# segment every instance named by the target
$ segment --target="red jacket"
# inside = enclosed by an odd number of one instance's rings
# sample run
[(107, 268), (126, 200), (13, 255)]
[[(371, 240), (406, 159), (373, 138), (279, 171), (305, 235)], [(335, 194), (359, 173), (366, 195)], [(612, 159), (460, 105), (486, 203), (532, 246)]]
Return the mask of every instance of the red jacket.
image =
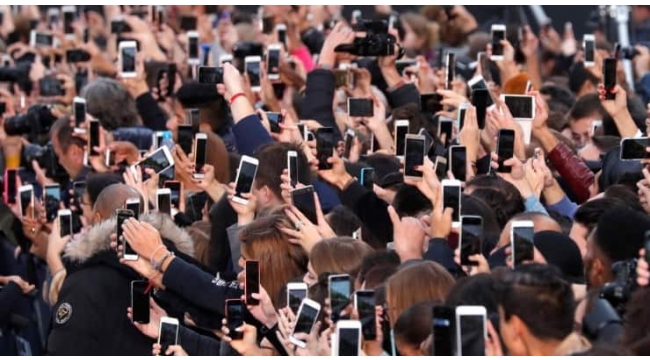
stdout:
[(548, 158), (560, 175), (566, 182), (571, 190), (577, 196), (579, 204), (585, 202), (592, 196), (589, 189), (595, 180), (595, 176), (583, 161), (582, 161), (564, 144), (560, 142), (548, 155)]

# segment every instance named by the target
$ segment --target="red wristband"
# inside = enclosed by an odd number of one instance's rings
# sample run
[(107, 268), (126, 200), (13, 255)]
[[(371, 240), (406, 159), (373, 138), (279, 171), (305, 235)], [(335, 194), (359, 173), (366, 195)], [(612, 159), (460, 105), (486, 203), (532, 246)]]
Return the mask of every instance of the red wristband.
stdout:
[(245, 93), (241, 92), (234, 94), (230, 99), (229, 103), (232, 105), (236, 99), (242, 96), (245, 96)]

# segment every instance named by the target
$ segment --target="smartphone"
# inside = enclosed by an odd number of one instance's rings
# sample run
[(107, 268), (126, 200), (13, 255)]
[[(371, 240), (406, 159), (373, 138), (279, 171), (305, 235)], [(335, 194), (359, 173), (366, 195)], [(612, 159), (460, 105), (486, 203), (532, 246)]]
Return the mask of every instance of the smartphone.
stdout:
[(302, 302), (297, 313), (296, 318), (297, 319), (289, 340), (293, 344), (304, 349), (307, 344), (303, 341), (294, 337), (294, 334), (304, 333), (305, 334), (309, 334), (319, 315), (321, 307), (319, 303), (305, 297)]
[(447, 306), (434, 306), (432, 316), (432, 332), (433, 336), (432, 351), (432, 356), (454, 356), (454, 350), (455, 346), (454, 339), (455, 309)]
[(361, 349), (361, 342), (362, 325), (360, 321), (356, 320), (341, 320), (336, 323), (336, 337), (337, 341), (336, 348), (337, 350), (333, 356), (359, 356)]
[(4, 182), (4, 196), (6, 204), (15, 204), (16, 202), (18, 173), (17, 169), (5, 169)]
[(483, 219), (479, 216), (461, 216), (461, 227), (459, 243), (461, 264), (463, 266), (477, 266), (478, 262), (469, 261), (469, 257), (473, 255), (482, 254), (483, 230)]
[(375, 175), (375, 171), (374, 168), (366, 167), (368, 168), (362, 168), (360, 174), (360, 184), (365, 188), (372, 191), (374, 187), (375, 179), (374, 180)]
[(122, 19), (116, 19), (111, 21), (111, 34), (118, 34), (118, 35), (124, 32), (130, 32), (131, 30), (130, 26)]
[(591, 131), (591, 135), (592, 137), (596, 135), (603, 135), (599, 130), (602, 126), (602, 120), (593, 120), (592, 123)]
[(72, 212), (68, 209), (62, 209), (57, 211), (56, 217), (58, 219), (60, 234), (59, 234), (61, 238), (73, 234), (72, 217)]
[(73, 186), (74, 198), (77, 205), (78, 205), (82, 203), (83, 194), (86, 192), (86, 182), (84, 181), (77, 181), (73, 183)]
[(292, 202), (295, 207), (299, 210), (314, 224), (318, 224), (318, 222), (314, 197), (314, 187), (311, 185), (302, 188), (296, 189), (291, 192)]
[(438, 124), (438, 138), (441, 139), (443, 134), (445, 135), (444, 146), (446, 149), (452, 141), (453, 133), (453, 119), (443, 118), (445, 117), (440, 117)]
[(177, 345), (178, 341), (179, 323), (178, 319), (166, 317), (161, 317), (160, 322), (159, 332), (158, 339), (158, 343), (161, 346), (160, 353), (164, 355), (170, 345)]
[(252, 297), (252, 294), (260, 292), (260, 266), (258, 261), (252, 260), (246, 260), (245, 269), (245, 289), (246, 305), (259, 305), (259, 300)]
[(250, 193), (251, 192), (259, 163), (257, 159), (247, 156), (242, 156), (239, 166), (235, 182), (236, 186), (236, 193), (233, 199), (233, 201), (243, 205), (247, 205), (248, 200), (242, 197), (242, 194)]
[(20, 205), (21, 213), (23, 217), (30, 216), (28, 217), (34, 218), (34, 210), (35, 212), (34, 205), (34, 190), (32, 185), (24, 185), (19, 188), (18, 193), (19, 193)]
[(192, 142), (196, 132), (194, 126), (187, 124), (181, 124), (183, 125), (178, 125), (177, 130), (177, 136), (178, 144), (187, 156), (192, 150), (193, 144)]
[(418, 135), (424, 136), (425, 140), (425, 154), (428, 154), (435, 143), (435, 140), (431, 135), (425, 128), (421, 128), (419, 132), (418, 131)]
[(45, 185), (44, 198), (44, 204), (46, 216), (46, 219), (50, 222), (56, 218), (58, 209), (60, 208), (61, 196), (61, 192), (59, 184), (51, 184)]
[(467, 111), (468, 105), (467, 103), (461, 103), (459, 106), (457, 114), (457, 127), (459, 131), (463, 128)]
[(420, 111), (427, 114), (431, 116), (438, 112), (443, 110), (443, 106), (440, 101), (444, 100), (442, 96), (436, 93), (427, 93), (423, 94), (420, 94)]
[(455, 58), (455, 54), (452, 52), (447, 52), (446, 54), (445, 71), (445, 89), (450, 90), (452, 89), (452, 83), (455, 77), (455, 65), (456, 67)]
[(355, 292), (354, 305), (360, 320), (362, 327), (363, 340), (375, 340), (377, 336), (376, 317), (376, 313), (375, 306), (376, 308), (375, 291), (373, 290), (360, 290)]
[(595, 64), (595, 36), (592, 34), (584, 34), (583, 38), (584, 60), (584, 67), (593, 67)]
[(279, 24), (275, 26), (275, 30), (277, 33), (278, 38), (278, 42), (282, 44), (286, 44), (286, 38), (287, 40), (286, 33), (287, 29), (285, 24)]
[(67, 38), (74, 37), (74, 30), (72, 26), (76, 16), (76, 6), (72, 5), (62, 7), (64, 27), (63, 25), (65, 37)]
[(437, 156), (436, 159), (435, 167), (436, 171), (436, 174), (439, 180), (444, 180), (447, 176), (447, 168), (448, 162), (446, 157), (442, 156)]
[(345, 159), (349, 159), (351, 150), (353, 143), (353, 141), (356, 136), (354, 130), (350, 129), (348, 129), (345, 134), (344, 141), (344, 149), (343, 158)]
[(163, 31), (162, 25), (166, 22), (165, 17), (165, 10), (164, 6), (160, 5), (157, 5), (155, 10), (156, 12), (156, 23), (159, 31)]
[(643, 138), (625, 138), (621, 140), (620, 157), (621, 160), (631, 160), (650, 159), (650, 153), (646, 151), (646, 148), (650, 147), (650, 138), (645, 137)]
[(54, 39), (52, 34), (38, 32), (35, 30), (31, 30), (30, 35), (30, 46), (35, 47), (53, 47), (54, 43)]
[(188, 52), (188, 65), (200, 65), (199, 46), (199, 35), (197, 31), (187, 31), (188, 45), (187, 54)]
[(471, 100), (472, 104), (476, 109), (477, 122), (479, 129), (484, 129), (485, 127), (487, 110), (489, 102), (490, 97), (489, 90), (485, 89), (476, 89), (472, 91), (471, 96)]
[(180, 21), (180, 27), (182, 31), (190, 32), (191, 31), (195, 31), (197, 28), (197, 19), (195, 16), (191, 15), (182, 15)]
[(270, 127), (271, 132), (274, 133), (279, 134), (281, 131), (280, 123), (282, 123), (283, 119), (282, 113), (278, 112), (267, 112), (266, 114), (269, 121)]
[(150, 299), (150, 292), (147, 291), (148, 286), (148, 281), (140, 280), (135, 280), (131, 282), (131, 300), (132, 318), (133, 322), (143, 324), (148, 324), (150, 321), (150, 311), (149, 307)]
[(347, 103), (348, 115), (351, 117), (359, 117), (368, 118), (373, 117), (374, 113), (373, 104), (373, 100), (365, 98), (348, 98), (348, 105)]
[(181, 184), (179, 181), (166, 181), (164, 184), (164, 188), (166, 188), (170, 190), (171, 204), (178, 209), (180, 204), (180, 200)]
[(142, 213), (142, 209), (141, 205), (140, 200), (137, 196), (133, 198), (128, 198), (125, 202), (125, 209), (130, 210), (134, 213), (134, 217), (138, 220), (141, 213)]
[(486, 310), (484, 306), (458, 306), (455, 311), (456, 319), (456, 356), (485, 356), (485, 338), (487, 337)]
[(457, 228), (460, 224), (461, 200), (461, 182), (458, 180), (452, 180), (446, 179), (442, 181), (443, 201), (443, 209), (449, 208), (453, 208), (452, 221), (452, 226)]
[(454, 176), (454, 178), (460, 181), (466, 181), (467, 165), (467, 154), (465, 146), (451, 146), (449, 149), (449, 165)]
[(225, 55), (221, 55), (219, 59), (220, 66), (222, 66), (222, 68), (225, 63), (232, 63), (233, 61), (233, 56), (230, 54), (223, 54)]
[(416, 170), (415, 168), (423, 165), (425, 153), (425, 140), (424, 136), (407, 134), (405, 140), (404, 174), (405, 178), (421, 178), (423, 175), (422, 171)]
[(486, 78), (483, 76), (477, 76), (469, 80), (468, 84), (472, 92), (476, 90), (486, 90), (488, 95), (486, 102), (486, 107), (489, 107), (494, 105), (494, 101), (490, 92), (489, 91), (489, 87)]
[(499, 168), (498, 166), (497, 172), (508, 173), (512, 170), (510, 166), (505, 166), (504, 162), (514, 157), (514, 152), (515, 134), (514, 130), (508, 129), (500, 129), (498, 134), (497, 147), (498, 162)]
[(134, 211), (127, 209), (118, 209), (115, 211), (117, 222), (117, 227), (116, 231), (118, 242), (122, 244), (124, 249), (123, 252), (123, 259), (133, 261), (138, 260), (138, 255), (133, 251), (131, 247), (125, 239), (123, 239), (123, 234), (122, 225), (127, 219), (135, 217)]
[(340, 313), (350, 304), (351, 289), (350, 276), (347, 274), (340, 274), (336, 275), (330, 275), (328, 278), (328, 291), (331, 308), (331, 319), (334, 324), (341, 319)]
[(131, 78), (136, 77), (137, 73), (136, 67), (137, 45), (135, 41), (123, 41), (119, 43), (118, 52), (118, 60), (120, 72), (120, 76), (124, 78)]
[(152, 153), (147, 157), (131, 167), (131, 170), (136, 173), (135, 167), (139, 165), (143, 169), (148, 168), (154, 170), (155, 173), (159, 174), (163, 172), (174, 165), (174, 160), (169, 149), (165, 146), (160, 147)]
[(413, 66), (415, 66), (419, 63), (415, 60), (407, 59), (400, 59), (395, 62), (396, 67), (398, 72), (401, 76), (405, 76), (406, 74), (406, 69)]
[(171, 190), (167, 188), (161, 189), (156, 189), (156, 207), (159, 213), (163, 213), (166, 214), (171, 215)]
[(204, 166), (207, 161), (207, 134), (203, 133), (196, 133), (194, 141), (194, 148), (193, 152), (194, 156), (194, 163), (195, 167), (194, 171), (193, 178), (198, 179), (202, 179), (205, 177), (204, 170)]
[(405, 155), (406, 147), (405, 149), (406, 143), (406, 139), (405, 141), (406, 136), (409, 132), (409, 120), (395, 120), (394, 135), (395, 133), (395, 151), (397, 157), (402, 157)]
[(60, 96), (65, 94), (65, 90), (63, 89), (63, 85), (62, 81), (52, 76), (45, 76), (39, 80), (39, 89), (40, 95), (45, 97), (54, 96)]
[(361, 10), (360, 10), (356, 9), (358, 10), (353, 10), (353, 11), (351, 15), (351, 20), (352, 24), (356, 24), (359, 23), (362, 18), (362, 14)]
[(287, 304), (290, 308), (294, 314), (297, 314), (303, 299), (307, 298), (308, 292), (308, 288), (307, 284), (302, 282), (298, 283), (287, 283)]
[(200, 66), (198, 70), (198, 79), (199, 83), (206, 84), (216, 85), (217, 84), (223, 84), (223, 77), (224, 71), (222, 67)]
[(268, 46), (266, 63), (267, 67), (267, 76), (270, 81), (275, 81), (280, 79), (280, 74), (279, 72), (281, 56), (282, 44), (272, 44)]
[(99, 155), (95, 148), (100, 146), (100, 122), (94, 119), (89, 121), (88, 149), (89, 155), (94, 156)]
[(518, 120), (523, 119), (528, 120), (532, 120), (535, 116), (535, 100), (533, 96), (525, 95), (518, 95), (502, 94), (501, 98), (505, 103), (508, 108), (514, 119)]
[(605, 58), (603, 66), (603, 81), (605, 89), (605, 100), (611, 100), (615, 99), (615, 95), (613, 91), (616, 85), (616, 80), (617, 62), (616, 58)]
[(75, 127), (78, 128), (85, 122), (86, 118), (86, 111), (87, 113), (86, 103), (85, 99), (84, 99), (80, 97), (75, 97), (73, 101), (74, 106), (73, 107), (75, 123)]
[(334, 129), (330, 127), (322, 127), (316, 130), (317, 155), (319, 163), (317, 168), (320, 170), (326, 170), (332, 168), (332, 164), (328, 163), (328, 159), (333, 156), (334, 146), (335, 148), (334, 135)]
[(294, 187), (297, 185), (299, 179), (298, 178), (298, 156), (296, 151), (288, 151), (287, 154), (287, 167), (290, 179), (291, 186)]
[(251, 88), (252, 91), (257, 92), (261, 90), (261, 56), (245, 56), (245, 71), (248, 75)]
[(490, 58), (493, 61), (498, 61), (503, 60), (503, 53), (504, 49), (501, 41), (506, 39), (506, 26), (503, 24), (494, 24), (491, 28), (491, 34), (492, 54)]
[(240, 299), (226, 299), (226, 315), (228, 326), (229, 332), (228, 336), (235, 340), (239, 340), (243, 338), (243, 333), (235, 330), (242, 326), (243, 326), (245, 318), (245, 308), (246, 304)]
[(532, 221), (513, 221), (511, 225), (510, 237), (511, 243), (511, 254), (513, 261), (513, 265), (516, 266), (525, 261), (532, 261), (534, 257), (534, 225)]

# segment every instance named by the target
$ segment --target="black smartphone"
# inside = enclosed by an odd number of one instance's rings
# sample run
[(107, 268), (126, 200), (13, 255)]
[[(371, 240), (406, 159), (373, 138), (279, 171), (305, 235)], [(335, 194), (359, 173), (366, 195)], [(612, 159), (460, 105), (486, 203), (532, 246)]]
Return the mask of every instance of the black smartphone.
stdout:
[(534, 119), (535, 100), (533, 96), (523, 95), (504, 95), (503, 98), (504, 101), (513, 118), (518, 119)]
[(45, 185), (44, 198), (44, 203), (46, 218), (48, 222), (52, 222), (57, 216), (57, 213), (60, 207), (61, 197), (61, 192), (59, 184), (53, 184), (51, 185)]
[(259, 300), (252, 297), (252, 294), (256, 293), (259, 294), (260, 280), (260, 266), (258, 261), (252, 260), (247, 260), (245, 266), (245, 289), (246, 305), (259, 305)]
[(621, 140), (620, 160), (635, 160), (646, 159), (650, 158), (650, 153), (646, 152), (646, 148), (650, 147), (650, 138), (645, 137), (643, 138), (628, 138)]
[(169, 346), (176, 345), (178, 341), (179, 323), (177, 319), (165, 317), (160, 318), (159, 336), (158, 341), (161, 347), (160, 354), (165, 354)]
[(179, 181), (166, 181), (164, 184), (164, 188), (167, 188), (171, 190), (171, 204), (178, 209), (180, 204), (180, 199), (181, 185)]
[(447, 120), (439, 119), (438, 126), (438, 135), (439, 139), (443, 139), (442, 138), (443, 133), (445, 136), (444, 144), (443, 144), (446, 149), (452, 141), (453, 131), (453, 120)]
[(376, 315), (375, 305), (376, 307), (375, 290), (360, 290), (355, 293), (355, 305), (362, 327), (363, 340), (375, 340), (377, 336)]
[(217, 84), (223, 84), (223, 75), (224, 71), (222, 67), (201, 66), (199, 67), (198, 76), (199, 83), (216, 85)]
[(195, 134), (194, 127), (191, 125), (182, 124), (184, 125), (178, 125), (177, 132), (177, 136), (178, 144), (185, 153), (187, 155), (191, 153), (192, 149), (193, 139)]
[(447, 176), (447, 172), (448, 162), (446, 157), (442, 156), (437, 156), (436, 159), (436, 174), (439, 180), (444, 180)]
[(87, 51), (80, 49), (72, 49), (70, 50), (66, 50), (66, 62), (69, 63), (74, 63), (85, 62), (90, 61), (91, 57), (89, 53)]
[(328, 163), (328, 158), (332, 157), (335, 145), (334, 142), (334, 129), (330, 127), (321, 127), (315, 133), (317, 145), (317, 155), (319, 163), (317, 168), (320, 170), (327, 170), (332, 168), (332, 164)]
[(167, 73), (168, 87), (167, 91), (167, 95), (170, 96), (175, 93), (175, 87), (177, 68), (176, 63), (170, 63), (168, 64)]
[(432, 316), (433, 319), (432, 324), (433, 341), (432, 346), (432, 356), (454, 356), (455, 354), (454, 350), (455, 328), (454, 326), (455, 322), (455, 309), (445, 306), (434, 306)]
[(363, 98), (348, 98), (348, 115), (351, 117), (362, 117), (366, 118), (373, 117), (374, 113), (373, 105), (373, 101), (371, 99)]
[(116, 231), (118, 242), (123, 245), (123, 258), (127, 260), (134, 257), (137, 261), (137, 254), (133, 250), (129, 244), (123, 237), (123, 231), (122, 226), (127, 219), (136, 217), (134, 211), (127, 209), (118, 209), (115, 211), (117, 220), (117, 227)]
[(508, 173), (512, 170), (510, 166), (505, 166), (504, 162), (514, 157), (514, 152), (515, 134), (514, 130), (508, 129), (500, 129), (498, 135), (497, 147), (498, 163), (499, 167), (498, 167), (497, 171), (503, 173)]
[(428, 93), (420, 95), (420, 111), (427, 114), (432, 115), (436, 114), (438, 112), (443, 110), (443, 106), (440, 101), (444, 100), (442, 96), (436, 93)]
[(446, 56), (445, 71), (445, 89), (450, 90), (452, 89), (452, 83), (455, 77), (455, 68), (456, 64), (455, 55), (453, 52), (447, 52)]
[(415, 168), (423, 165), (425, 153), (425, 138), (421, 135), (409, 135), (406, 136), (406, 145), (404, 163), (404, 177), (422, 177), (423, 175), (422, 171), (416, 170)]
[(259, 89), (261, 85), (261, 61), (260, 57), (251, 57), (255, 59), (245, 62), (245, 70), (248, 76), (251, 88), (255, 91), (255, 88)]
[(290, 179), (291, 185), (293, 187), (295, 187), (299, 181), (298, 162), (298, 157), (297, 152), (293, 151), (289, 151), (287, 154), (287, 167)]
[(241, 198), (242, 194), (250, 193), (253, 187), (253, 182), (254, 182), (258, 165), (259, 164), (257, 159), (251, 158), (244, 156), (240, 161), (240, 165), (238, 171), (236, 181), (236, 193), (233, 201), (244, 204), (247, 204), (247, 200)]
[(350, 129), (348, 129), (345, 134), (344, 141), (344, 149), (343, 158), (348, 159), (350, 158), (350, 154), (353, 143), (353, 141), (356, 136), (354, 130)]
[(482, 254), (483, 228), (483, 219), (479, 216), (461, 216), (460, 254), (461, 265), (466, 266), (475, 266), (479, 264), (469, 260), (469, 257), (473, 255)]
[(227, 299), (226, 302), (226, 315), (229, 332), (228, 336), (234, 340), (239, 340), (243, 338), (243, 333), (235, 330), (244, 325), (244, 321), (245, 313), (245, 308), (246, 304), (240, 299)]
[(180, 26), (181, 30), (186, 32), (189, 31), (195, 31), (197, 28), (197, 19), (195, 16), (191, 15), (182, 15), (180, 21)]
[(40, 95), (45, 97), (56, 96), (61, 96), (65, 94), (62, 81), (52, 76), (46, 76), (39, 80), (39, 87)]
[(296, 189), (291, 192), (292, 202), (295, 207), (299, 210), (314, 224), (318, 223), (317, 219), (316, 208), (314, 197), (314, 187), (310, 185), (299, 189)]
[(374, 168), (362, 168), (360, 174), (360, 182), (363, 187), (367, 189), (372, 191), (374, 187), (375, 179), (374, 180), (375, 175), (375, 171)]
[(130, 32), (131, 30), (130, 26), (123, 20), (112, 20), (111, 23), (111, 33), (114, 34), (120, 34), (126, 32)]
[(148, 324), (150, 321), (150, 292), (147, 291), (148, 285), (148, 281), (139, 280), (131, 281), (131, 299), (132, 317), (132, 321), (141, 324)]
[(18, 173), (17, 169), (6, 169), (5, 174), (4, 180), (5, 184), (5, 192), (6, 200), (8, 204), (16, 204), (16, 197), (18, 189), (17, 185), (17, 181)]
[(287, 286), (287, 304), (294, 314), (298, 314), (299, 309), (303, 299), (307, 298), (308, 292), (307, 284), (303, 283), (289, 283)]
[(471, 100), (472, 104), (476, 109), (477, 122), (480, 129), (484, 129), (485, 127), (487, 109), (489, 102), (490, 97), (489, 90), (485, 89), (473, 89), (471, 95)]
[(262, 20), (262, 33), (267, 34), (271, 34), (274, 30), (274, 20), (272, 16), (265, 16), (267, 17), (262, 17), (261, 22)]
[(409, 132), (409, 126), (410, 128), (409, 120), (395, 120), (394, 124), (395, 148), (396, 156), (400, 157), (405, 155), (405, 142), (406, 136)]
[(418, 134), (424, 136), (425, 140), (425, 153), (428, 154), (435, 143), (435, 139), (433, 137), (429, 132), (429, 131), (424, 128), (421, 128)]
[(449, 160), (451, 164), (451, 170), (453, 175), (455, 179), (462, 181), (466, 181), (467, 165), (467, 154), (465, 146), (451, 146), (449, 149)]
[(267, 112), (266, 114), (269, 121), (270, 127), (271, 132), (274, 133), (278, 134), (282, 131), (279, 125), (283, 120), (282, 114), (278, 112)]
[(100, 154), (94, 149), (100, 146), (100, 122), (97, 120), (90, 120), (89, 125), (88, 150), (90, 156), (95, 156)]
[(347, 307), (350, 302), (351, 289), (350, 276), (346, 274), (341, 274), (337, 275), (330, 275), (328, 278), (328, 282), (329, 296), (331, 308), (331, 319), (333, 323), (343, 319), (340, 315), (341, 311)]
[(613, 91), (616, 85), (616, 78), (617, 62), (616, 58), (605, 58), (603, 66), (603, 81), (605, 89), (605, 100), (611, 100), (615, 99), (615, 95)]

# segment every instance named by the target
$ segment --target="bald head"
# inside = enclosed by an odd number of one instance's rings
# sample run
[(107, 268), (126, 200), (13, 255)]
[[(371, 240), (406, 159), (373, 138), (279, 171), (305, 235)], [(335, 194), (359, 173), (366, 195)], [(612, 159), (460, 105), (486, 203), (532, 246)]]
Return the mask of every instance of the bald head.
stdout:
[(94, 205), (94, 212), (104, 219), (110, 218), (114, 214), (115, 210), (123, 208), (127, 199), (132, 198), (139, 198), (142, 204), (142, 200), (140, 193), (136, 189), (124, 184), (113, 184), (101, 191)]

